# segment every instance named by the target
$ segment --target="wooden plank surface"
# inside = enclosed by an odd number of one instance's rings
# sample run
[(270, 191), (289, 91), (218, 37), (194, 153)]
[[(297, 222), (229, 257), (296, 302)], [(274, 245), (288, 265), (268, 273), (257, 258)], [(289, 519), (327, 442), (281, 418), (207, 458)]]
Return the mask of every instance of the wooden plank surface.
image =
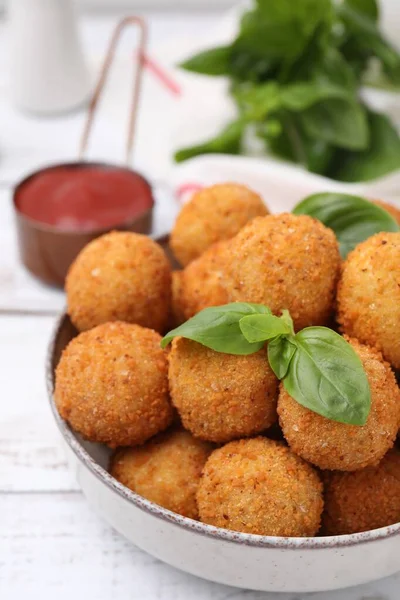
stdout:
[(0, 413), (0, 492), (53, 491), (68, 491), (77, 489), (76, 484), (68, 472), (58, 431), (53, 422), (46, 395), (44, 373), (44, 367), (47, 345), (55, 320), (48, 317), (10, 317), (2, 316), (0, 320), (1, 335), (0, 356), (2, 378), (2, 399)]

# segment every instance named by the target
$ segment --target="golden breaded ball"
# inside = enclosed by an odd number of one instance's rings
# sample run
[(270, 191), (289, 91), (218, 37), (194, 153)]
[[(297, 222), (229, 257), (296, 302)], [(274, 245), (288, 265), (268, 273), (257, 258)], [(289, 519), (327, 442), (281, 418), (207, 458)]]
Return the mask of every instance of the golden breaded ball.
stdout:
[(155, 331), (118, 321), (101, 325), (91, 330), (80, 334), (70, 342), (64, 351), (56, 370), (55, 399), (60, 415), (78, 432), (86, 439), (95, 442), (103, 442), (112, 447), (141, 444), (154, 435), (168, 427), (172, 420), (173, 413), (168, 394), (167, 363), (166, 353), (160, 348), (161, 337)]
[(400, 452), (396, 449), (390, 450), (377, 466), (360, 470), (355, 473), (331, 472), (324, 475), (325, 491), (325, 510), (323, 518), (323, 531), (325, 535), (340, 535), (349, 534), (372, 530), (400, 522)]
[(376, 347), (395, 368), (400, 368), (400, 233), (378, 233), (360, 244), (349, 254), (343, 266), (341, 278), (339, 283), (337, 300), (338, 308), (338, 321), (343, 332), (367, 344)]
[(226, 282), (227, 280), (225, 271), (226, 261), (229, 260), (229, 241), (224, 241), (213, 245), (200, 257), (188, 265), (180, 274), (179, 280), (175, 281), (175, 288), (173, 291), (173, 302), (175, 314), (181, 318), (181, 322), (187, 320), (205, 308), (213, 306), (219, 306), (229, 302), (229, 297), (226, 291)]
[(137, 324), (162, 332), (166, 326), (170, 308), (171, 280), (171, 269), (167, 258), (161, 247), (146, 236), (128, 232), (113, 232), (102, 236), (89, 243), (80, 253), (69, 270), (66, 281), (68, 312), (72, 321), (79, 331), (84, 331), (106, 322), (119, 320)]
[(374, 200), (373, 203), (387, 211), (397, 222), (400, 226), (400, 208), (392, 204), (387, 203), (380, 200)]
[(232, 301), (238, 301), (265, 304), (277, 315), (284, 309), (288, 309), (293, 319), (296, 331), (308, 326), (326, 324), (331, 316), (341, 260), (337, 241), (333, 232), (318, 221), (308, 216), (302, 215), (282, 214), (256, 218), (233, 239), (230, 246), (230, 260), (227, 264), (226, 290)]
[(377, 464), (393, 445), (400, 425), (400, 392), (390, 365), (384, 361), (380, 353), (353, 340), (348, 340), (361, 359), (369, 382), (371, 393), (371, 410), (365, 426), (358, 426), (341, 423), (323, 417), (302, 406), (289, 395), (282, 384), (278, 401), (278, 414), (283, 433), (290, 446), (295, 453), (322, 469), (345, 471), (352, 471)]
[(239, 232), (241, 228), (255, 217), (268, 214), (268, 211), (260, 196), (245, 186), (233, 183), (227, 183), (205, 188), (195, 193), (189, 202), (182, 207), (170, 236), (170, 245), (175, 256), (184, 267), (205, 252), (207, 248), (216, 242), (231, 238)]
[(118, 450), (112, 459), (110, 473), (119, 481), (128, 488), (155, 503), (174, 512), (193, 519), (198, 519), (198, 512), (196, 500), (196, 494), (202, 470), (209, 455), (212, 450), (212, 446), (206, 442), (194, 439), (189, 432), (181, 430), (161, 434), (141, 447), (129, 448)]
[(214, 442), (225, 442), (237, 438), (249, 436), (262, 432), (276, 421), (277, 379), (270, 368), (265, 349), (248, 356), (231, 355), (216, 352), (197, 343), (183, 338), (175, 338), (169, 356), (169, 379), (171, 399), (179, 414), (183, 424), (195, 437)]
[(205, 465), (197, 494), (198, 507), (201, 521), (216, 526), (246, 533), (271, 536), (300, 537), (314, 536), (318, 532), (323, 508), (322, 484), (316, 471), (282, 443), (263, 438), (234, 441), (213, 452)]

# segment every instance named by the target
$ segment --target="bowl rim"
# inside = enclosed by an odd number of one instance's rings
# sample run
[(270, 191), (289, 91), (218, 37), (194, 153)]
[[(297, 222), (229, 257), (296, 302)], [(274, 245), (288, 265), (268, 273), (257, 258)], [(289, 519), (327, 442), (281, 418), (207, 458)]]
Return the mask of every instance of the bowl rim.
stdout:
[(254, 547), (307, 550), (320, 549), (341, 548), (368, 543), (400, 535), (400, 522), (392, 525), (360, 533), (325, 537), (291, 537), (267, 536), (237, 532), (206, 524), (177, 514), (149, 500), (130, 490), (120, 483), (93, 459), (77, 438), (74, 432), (59, 414), (55, 403), (53, 389), (53, 361), (55, 348), (59, 334), (68, 318), (68, 314), (64, 310), (56, 320), (48, 346), (46, 361), (46, 383), (49, 401), (53, 416), (64, 440), (80, 462), (102, 483), (111, 490), (129, 503), (159, 519), (169, 522), (188, 531), (218, 540)]

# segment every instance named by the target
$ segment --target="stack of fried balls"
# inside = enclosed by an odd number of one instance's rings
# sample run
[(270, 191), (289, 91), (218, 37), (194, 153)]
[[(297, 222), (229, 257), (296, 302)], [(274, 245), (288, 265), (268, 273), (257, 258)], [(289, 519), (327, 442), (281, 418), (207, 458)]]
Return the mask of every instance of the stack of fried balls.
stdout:
[[(79, 333), (67, 346), (56, 369), (55, 399), (60, 414), (84, 439), (105, 444), (114, 449), (109, 472), (121, 483), (147, 499), (181, 515), (230, 530), (269, 536), (305, 536), (350, 534), (400, 522), (400, 453), (395, 444), (400, 425), (400, 393), (394, 373), (400, 366), (400, 233), (380, 233), (362, 242), (342, 263), (335, 234), (320, 222), (306, 215), (271, 214), (260, 196), (244, 186), (231, 183), (202, 189), (182, 208), (170, 237), (170, 247), (183, 269), (173, 272), (163, 249), (150, 238), (135, 233), (111, 232), (89, 243), (71, 266), (66, 282), (69, 317)], [(288, 308), (297, 330), (313, 325), (327, 325), (345, 334), (362, 362), (371, 388), (371, 410), (365, 426), (350, 425), (327, 419), (298, 404), (279, 383), (266, 360), (265, 349), (247, 356), (219, 353), (185, 338), (176, 338), (165, 351), (159, 345), (164, 334), (205, 308), (238, 301), (266, 304), (276, 315)]]

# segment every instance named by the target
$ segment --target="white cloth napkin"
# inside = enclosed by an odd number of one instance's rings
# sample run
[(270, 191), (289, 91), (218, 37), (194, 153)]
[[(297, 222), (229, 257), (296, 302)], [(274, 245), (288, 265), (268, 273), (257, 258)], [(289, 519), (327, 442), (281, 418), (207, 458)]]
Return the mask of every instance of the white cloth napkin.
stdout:
[(291, 211), (296, 204), (310, 194), (327, 191), (333, 191), (349, 193), (360, 195), (373, 199), (382, 199), (390, 201), (400, 206), (400, 173), (365, 184), (343, 184), (324, 177), (312, 174), (297, 166), (270, 158), (256, 158), (222, 155), (205, 155), (187, 161), (175, 167), (170, 174), (170, 184), (177, 198), (184, 202), (196, 187), (210, 185), (217, 183), (232, 182), (242, 183), (249, 186), (261, 195), (272, 212), (278, 212)]

